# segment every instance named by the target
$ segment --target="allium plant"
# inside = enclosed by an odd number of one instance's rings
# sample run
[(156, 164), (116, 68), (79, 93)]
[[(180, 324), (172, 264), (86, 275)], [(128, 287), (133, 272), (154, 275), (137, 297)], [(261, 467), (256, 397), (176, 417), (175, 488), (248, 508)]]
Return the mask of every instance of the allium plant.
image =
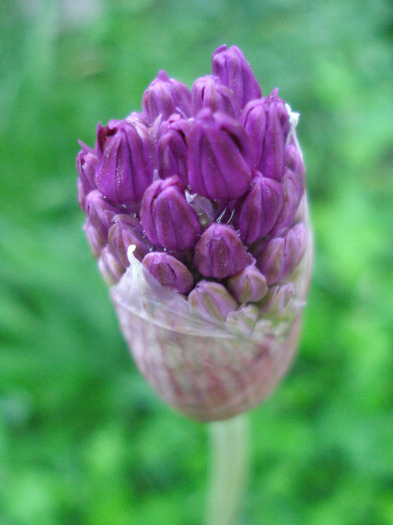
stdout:
[(305, 169), (295, 132), (298, 117), (278, 95), (278, 88), (265, 97), (250, 67), (239, 48), (222, 46), (212, 55), (212, 74), (196, 79), (191, 89), (160, 71), (143, 95), (141, 113), (133, 112), (123, 120), (112, 120), (105, 126), (98, 124), (95, 148), (83, 145), (77, 157), (79, 204), (87, 215), (85, 231), (100, 270), (110, 288), (124, 334), (139, 369), (160, 396), (178, 410), (194, 418), (205, 421), (224, 419), (250, 409), (266, 397), (287, 369), (295, 349), (310, 272), (311, 247), (305, 189)]
[(191, 89), (161, 71), (144, 92), (141, 112), (133, 112), (123, 120), (110, 120), (106, 126), (98, 125), (96, 142), (93, 148), (83, 145), (77, 157), (79, 201), (87, 216), (85, 232), (101, 272), (108, 285), (124, 334), (139, 370), (162, 398), (180, 412), (201, 421), (226, 419), (248, 410), (266, 398), (286, 371), (295, 352), (311, 268), (312, 249), (305, 188), (305, 168), (295, 132), (298, 117), (278, 95), (278, 88), (265, 97), (240, 48), (221, 46), (212, 55), (212, 74), (196, 79)]

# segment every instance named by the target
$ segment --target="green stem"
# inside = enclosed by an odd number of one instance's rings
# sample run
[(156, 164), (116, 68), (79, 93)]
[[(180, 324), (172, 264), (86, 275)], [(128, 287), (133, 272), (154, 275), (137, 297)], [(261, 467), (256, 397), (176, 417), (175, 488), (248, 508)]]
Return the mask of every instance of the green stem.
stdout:
[(209, 424), (211, 448), (211, 469), (210, 492), (206, 525), (232, 525), (238, 512), (248, 473), (248, 415), (242, 414), (231, 419), (212, 423)]

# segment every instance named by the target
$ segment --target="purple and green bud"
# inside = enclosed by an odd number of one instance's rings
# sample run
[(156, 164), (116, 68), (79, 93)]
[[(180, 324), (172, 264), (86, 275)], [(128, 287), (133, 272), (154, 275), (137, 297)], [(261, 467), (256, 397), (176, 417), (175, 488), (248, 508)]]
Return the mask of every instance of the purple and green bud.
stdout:
[(88, 218), (87, 218), (83, 228), (92, 253), (95, 259), (99, 258), (102, 252), (102, 251), (106, 244), (106, 239), (101, 237), (97, 229)]
[(227, 46), (223, 45), (214, 52), (212, 58), (212, 74), (218, 77), (221, 83), (231, 89), (235, 94), (241, 109), (248, 101), (262, 97), (262, 92), (258, 82), (249, 64), (246, 60), (241, 50), (236, 46), (232, 46), (227, 50)]
[(256, 266), (265, 275), (268, 285), (274, 284), (289, 276), (298, 265), (304, 254), (307, 242), (307, 233), (303, 223), (298, 223), (290, 229), (284, 237), (276, 237), (267, 242), (264, 248), (257, 258)]
[(188, 301), (192, 313), (200, 316), (209, 321), (224, 321), (230, 312), (236, 310), (238, 306), (236, 301), (222, 284), (210, 281), (202, 280), (196, 286), (188, 296)]
[(116, 284), (120, 279), (125, 271), (125, 267), (121, 265), (113, 254), (107, 245), (102, 251), (98, 264), (99, 269), (106, 283), (110, 286)]
[(248, 136), (240, 122), (221, 112), (213, 113), (208, 109), (203, 109), (196, 117), (189, 135), (188, 146), (188, 179), (192, 191), (213, 200), (222, 201), (229, 201), (241, 197), (249, 187), (251, 179), (251, 173), (255, 158), (253, 149)]
[(158, 180), (151, 184), (143, 197), (140, 214), (144, 230), (148, 239), (155, 245), (162, 247), (168, 250), (179, 251), (183, 251), (193, 247), (200, 234), (200, 227), (197, 214), (187, 201), (183, 187), (179, 177), (174, 176), (164, 180)]
[(276, 236), (280, 235), (294, 223), (295, 215), (299, 205), (303, 192), (301, 184), (295, 173), (286, 168), (281, 182), (282, 194), (282, 203), (274, 227), (271, 232), (272, 235)]
[(157, 117), (161, 116), (163, 120), (167, 120), (173, 113), (178, 113), (187, 118), (191, 115), (191, 93), (187, 86), (169, 77), (165, 71), (161, 70), (143, 94), (142, 106), (144, 114), (151, 124)]
[(143, 265), (156, 280), (163, 286), (177, 291), (182, 294), (187, 294), (194, 286), (194, 279), (191, 273), (184, 264), (168, 253), (162, 252), (153, 252), (147, 254), (144, 258), (142, 262)]
[(218, 279), (223, 279), (231, 276), (239, 272), (252, 261), (252, 257), (247, 251), (236, 231), (228, 225), (213, 223), (204, 232), (196, 244), (194, 250), (194, 265), (198, 272), (203, 276)]
[(258, 302), (266, 295), (268, 288), (265, 276), (256, 268), (255, 264), (250, 264), (237, 274), (236, 274), (229, 278), (226, 284), (229, 291), (236, 299), (239, 303)]
[(283, 284), (270, 286), (261, 306), (263, 313), (270, 316), (283, 315), (288, 306), (290, 301), (294, 296), (294, 286), (292, 282)]
[(143, 228), (139, 219), (132, 215), (120, 214), (113, 217), (113, 223), (108, 232), (108, 245), (111, 252), (116, 258), (119, 263), (125, 268), (129, 267), (128, 251), (129, 247), (133, 245), (135, 248), (133, 254), (140, 262), (148, 252), (154, 250), (152, 245), (143, 233)]
[(305, 188), (305, 184), (306, 172), (304, 162), (301, 154), (299, 149), (293, 141), (290, 141), (285, 148), (285, 164), (286, 168), (293, 172), (296, 177), (298, 185), (298, 192), (299, 199), (303, 193)]

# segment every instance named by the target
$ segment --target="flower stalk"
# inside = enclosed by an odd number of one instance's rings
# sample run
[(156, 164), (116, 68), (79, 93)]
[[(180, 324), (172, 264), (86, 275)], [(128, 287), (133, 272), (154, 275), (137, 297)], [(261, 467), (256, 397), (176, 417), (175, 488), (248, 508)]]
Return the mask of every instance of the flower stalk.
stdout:
[(248, 418), (247, 414), (241, 414), (233, 418), (224, 421), (214, 422), (209, 425), (209, 430), (211, 457), (210, 487), (206, 520), (206, 525), (229, 525), (233, 524), (240, 510), (242, 498), (246, 488), (249, 467)]

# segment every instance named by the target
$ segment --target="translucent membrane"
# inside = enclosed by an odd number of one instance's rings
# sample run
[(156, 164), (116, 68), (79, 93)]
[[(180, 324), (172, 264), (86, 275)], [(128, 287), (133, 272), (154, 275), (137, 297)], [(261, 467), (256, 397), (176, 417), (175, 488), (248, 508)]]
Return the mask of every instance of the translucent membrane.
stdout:
[(305, 303), (311, 270), (313, 246), (305, 195), (298, 219), (304, 222), (308, 232), (306, 252), (294, 272), (284, 281), (271, 287), (267, 297), (258, 303), (250, 303), (239, 306), (238, 310), (229, 314), (225, 322), (209, 321), (196, 315), (190, 308), (186, 297), (163, 287), (146, 274), (142, 264), (133, 256), (131, 247), (129, 254), (131, 265), (118, 284), (111, 288), (111, 296), (119, 317), (122, 330), (138, 368), (160, 397), (181, 413), (201, 421), (210, 421), (228, 418), (252, 408), (268, 396), (289, 367), (295, 352), (300, 329), (302, 309)]

